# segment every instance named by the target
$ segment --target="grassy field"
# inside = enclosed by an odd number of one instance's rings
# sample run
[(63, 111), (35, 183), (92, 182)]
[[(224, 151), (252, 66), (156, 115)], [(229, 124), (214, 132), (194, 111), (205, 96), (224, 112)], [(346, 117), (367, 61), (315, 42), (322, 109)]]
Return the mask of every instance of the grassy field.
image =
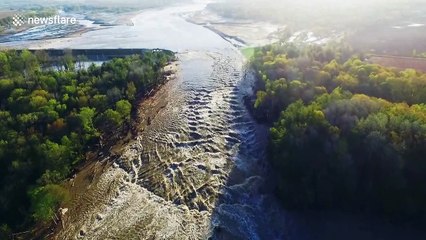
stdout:
[(408, 69), (406, 68), (417, 69), (415, 70), (426, 72), (426, 58), (406, 57), (395, 56), (385, 55), (372, 55), (368, 60), (373, 63), (388, 67), (390, 67), (398, 69)]

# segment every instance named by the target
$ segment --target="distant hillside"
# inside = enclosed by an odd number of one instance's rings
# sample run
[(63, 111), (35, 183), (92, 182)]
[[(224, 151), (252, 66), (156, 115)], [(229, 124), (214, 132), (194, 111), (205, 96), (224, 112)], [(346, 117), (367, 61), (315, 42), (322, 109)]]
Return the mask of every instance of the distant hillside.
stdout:
[(426, 32), (426, 0), (366, 0), (354, 1), (320, 0), (294, 1), (288, 0), (224, 0), (209, 4), (208, 8), (225, 17), (240, 19), (246, 19), (268, 21), (286, 25), (291, 32), (304, 31), (311, 31), (320, 36), (327, 37), (337, 34), (346, 37), (347, 41), (355, 48), (359, 50), (381, 54), (387, 54), (411, 56), (413, 51), (426, 52), (426, 35), (422, 33)]
[(209, 4), (209, 8), (226, 17), (268, 20), (296, 27), (313, 27), (332, 28), (336, 30), (342, 29), (349, 26), (358, 27), (379, 21), (384, 22), (397, 19), (402, 19), (406, 21), (414, 21), (420, 16), (424, 18), (423, 12), (426, 8), (425, 0), (415, 0), (411, 1), (401, 0), (375, 0), (369, 1), (365, 0), (357, 1), (319, 0), (302, 1), (282, 0), (278, 1), (274, 0), (223, 0)]

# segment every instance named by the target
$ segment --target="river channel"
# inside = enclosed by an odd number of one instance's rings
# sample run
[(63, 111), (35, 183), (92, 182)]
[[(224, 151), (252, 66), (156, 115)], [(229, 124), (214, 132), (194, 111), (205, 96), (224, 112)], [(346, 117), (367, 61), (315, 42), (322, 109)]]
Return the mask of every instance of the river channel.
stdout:
[(204, 8), (205, 4), (192, 4), (161, 9), (147, 10), (133, 18), (133, 26), (116, 26), (86, 33), (78, 37), (45, 43), (42, 48), (160, 48), (169, 49), (178, 52), (179, 64), (177, 77), (165, 86), (166, 105), (137, 138), (125, 145), (121, 156), (113, 160), (114, 164), (105, 170), (93, 185), (73, 203), (62, 230), (56, 235), (56, 239), (194, 239), (218, 238), (239, 239), (269, 239), (280, 238), (281, 229), (272, 227), (276, 219), (261, 206), (266, 205), (272, 210), (268, 197), (260, 194), (264, 181), (262, 175), (266, 168), (264, 161), (264, 148), (267, 129), (256, 124), (243, 105), (243, 96), (250, 94), (252, 80), (245, 66), (245, 61), (239, 50), (226, 40), (208, 29), (186, 21), (181, 15)]

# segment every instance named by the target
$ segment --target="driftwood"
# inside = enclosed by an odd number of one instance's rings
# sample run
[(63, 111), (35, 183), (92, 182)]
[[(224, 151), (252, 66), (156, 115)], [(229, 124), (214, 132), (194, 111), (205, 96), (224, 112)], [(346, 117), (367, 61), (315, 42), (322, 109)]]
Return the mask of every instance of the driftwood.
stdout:
[[(65, 220), (64, 222), (65, 215), (68, 211), (68, 208), (59, 208), (58, 211), (60, 218), (57, 219), (61, 222), (62, 228), (64, 228), (64, 224)], [(55, 215), (56, 217), (56, 214)]]

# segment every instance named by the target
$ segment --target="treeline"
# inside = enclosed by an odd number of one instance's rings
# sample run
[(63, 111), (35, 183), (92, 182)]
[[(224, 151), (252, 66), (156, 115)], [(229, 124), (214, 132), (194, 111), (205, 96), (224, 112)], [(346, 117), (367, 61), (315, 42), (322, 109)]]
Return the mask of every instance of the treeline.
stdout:
[(281, 43), (257, 49), (252, 60), (253, 67), (259, 77), (256, 86), (258, 90), (253, 106), (255, 117), (273, 124), (268, 152), (277, 177), (277, 193), (287, 207), (303, 209), (338, 209), (373, 212), (406, 219), (425, 219), (426, 209), (426, 136), (426, 74), (410, 69), (399, 71), (364, 62), (362, 55), (356, 54), (348, 47), (338, 44), (330, 44), (325, 46)]
[(283, 24), (293, 29), (306, 29), (324, 31), (322, 30), (341, 31), (354, 30), (374, 25), (379, 23), (381, 27), (397, 22), (403, 22), (406, 18), (406, 14), (414, 18), (421, 16), (417, 13), (425, 10), (421, 0), (413, 0), (408, 2), (403, 0), (394, 0), (390, 5), (389, 1), (381, 0), (368, 0), (352, 2), (344, 1), (324, 0), (320, 1), (264, 0), (223, 0), (213, 2), (208, 4), (208, 8), (224, 17), (238, 19), (242, 19), (268, 21)]
[(5, 239), (10, 232), (22, 229), (35, 221), (49, 221), (59, 205), (69, 198), (67, 191), (60, 186), (60, 182), (69, 175), (73, 167), (85, 158), (85, 153), (98, 142), (101, 135), (109, 134), (130, 119), (133, 103), (139, 94), (145, 94), (164, 81), (163, 68), (174, 57), (172, 53), (164, 51), (154, 51), (106, 62), (99, 66), (92, 65), (86, 69), (77, 69), (71, 56), (66, 56), (62, 62), (63, 66), (56, 70), (48, 65), (45, 52), (34, 54), (25, 50), (20, 52), (14, 51), (0, 51), (0, 235), (0, 239)]

